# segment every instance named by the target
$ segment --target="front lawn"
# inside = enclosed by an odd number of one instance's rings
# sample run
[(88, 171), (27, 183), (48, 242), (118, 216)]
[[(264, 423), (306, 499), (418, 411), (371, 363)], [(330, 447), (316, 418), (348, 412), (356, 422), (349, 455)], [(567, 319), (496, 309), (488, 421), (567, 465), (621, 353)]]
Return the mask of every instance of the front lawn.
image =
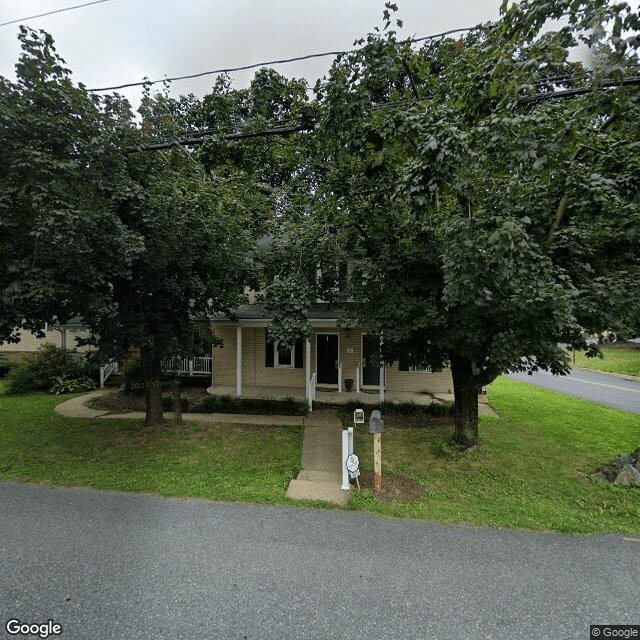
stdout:
[[(630, 343), (620, 343), (615, 345), (601, 346), (603, 358), (587, 358), (583, 352), (575, 352), (575, 366), (587, 368), (610, 373), (618, 373), (636, 376), (640, 376), (640, 344)], [(570, 352), (571, 361), (573, 362), (573, 352)]]
[(74, 419), (63, 417), (53, 411), (55, 405), (73, 396), (54, 396), (47, 394), (31, 394), (20, 396), (4, 396), (0, 385), (0, 479), (14, 479), (58, 485), (84, 485), (99, 489), (150, 492), (171, 496), (192, 496), (212, 499), (280, 503), (290, 502), (284, 495), (290, 481), (298, 475), (302, 456), (303, 427), (297, 426), (216, 425), (203, 427), (193, 422), (154, 429), (140, 428), (137, 420)]
[[(640, 445), (640, 416), (614, 410), (505, 378), (500, 378), (491, 385), (489, 396), (491, 404), (501, 416), (500, 420), (482, 415), (480, 427), (481, 448), (463, 453), (455, 452), (447, 443), (452, 429), (386, 429), (382, 436), (382, 482), (386, 473), (407, 476), (418, 481), (427, 492), (423, 498), (411, 501), (397, 500), (389, 503), (366, 491), (358, 494), (356, 489), (348, 508), (393, 516), (426, 518), (443, 522), (486, 524), (503, 527), (572, 532), (640, 532), (640, 488), (624, 488), (591, 481), (588, 475), (623, 452), (630, 452)], [(365, 427), (358, 429), (355, 448), (365, 471), (373, 468), (373, 439)]]

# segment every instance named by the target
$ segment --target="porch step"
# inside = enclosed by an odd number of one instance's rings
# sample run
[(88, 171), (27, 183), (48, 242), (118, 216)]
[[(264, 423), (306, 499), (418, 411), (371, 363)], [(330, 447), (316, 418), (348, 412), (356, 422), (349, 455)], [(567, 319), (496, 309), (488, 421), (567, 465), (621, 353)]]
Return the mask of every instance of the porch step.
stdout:
[(340, 505), (346, 505), (350, 497), (350, 491), (345, 491), (340, 488), (342, 482), (330, 481), (316, 481), (295, 479), (291, 482), (285, 495), (294, 499), (319, 500)]
[(296, 479), (296, 480), (301, 481), (334, 483), (337, 487), (341, 485), (342, 479), (340, 474), (324, 471), (306, 470), (302, 469)]

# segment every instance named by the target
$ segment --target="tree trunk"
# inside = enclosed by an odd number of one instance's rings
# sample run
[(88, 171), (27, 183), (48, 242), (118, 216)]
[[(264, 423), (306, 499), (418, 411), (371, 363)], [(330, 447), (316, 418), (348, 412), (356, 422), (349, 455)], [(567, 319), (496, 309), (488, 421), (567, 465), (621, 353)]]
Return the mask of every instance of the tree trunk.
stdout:
[(472, 371), (471, 362), (465, 358), (456, 356), (451, 358), (451, 370), (454, 389), (455, 425), (454, 438), (458, 445), (467, 448), (477, 445), (479, 441), (478, 428), (478, 382)]
[(151, 348), (145, 347), (140, 349), (142, 368), (146, 386), (145, 399), (146, 416), (144, 423), (145, 426), (157, 426), (164, 423), (161, 397), (160, 380), (161, 375), (160, 356)]

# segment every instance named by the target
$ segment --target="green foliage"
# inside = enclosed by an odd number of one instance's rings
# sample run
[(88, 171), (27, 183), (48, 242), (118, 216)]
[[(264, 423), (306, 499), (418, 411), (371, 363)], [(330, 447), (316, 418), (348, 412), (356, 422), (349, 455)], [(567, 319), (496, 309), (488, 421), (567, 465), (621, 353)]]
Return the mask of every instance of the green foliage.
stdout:
[(234, 398), (227, 395), (209, 395), (204, 398), (190, 410), (196, 413), (243, 413), (259, 415), (286, 415), (299, 416), (307, 415), (308, 411), (307, 403), (297, 401), (293, 398), (287, 398), (283, 400), (267, 399)]
[[(615, 29), (637, 32), (640, 16), (627, 2), (603, 4), (598, 11), (602, 29), (594, 29), (592, 2), (561, 2), (514, 3), (499, 21), (454, 38), (432, 39), (418, 49), (399, 41), (389, 29), (392, 6), (387, 6), (384, 27), (360, 41), (361, 48), (337, 58), (327, 76), (315, 86), (320, 109), (308, 175), (318, 183), (306, 222), (284, 225), (289, 250), (279, 247), (276, 275), (308, 274), (303, 299), (335, 300), (336, 283), (315, 278), (316, 263), (326, 273), (347, 257), (351, 263), (347, 296), (353, 304), (340, 306), (343, 324), (363, 324), (372, 335), (382, 337), (382, 359), (389, 364), (401, 357), (416, 366), (450, 366), (456, 398), (458, 439), (477, 442), (476, 391), (506, 370), (568, 372), (569, 361), (559, 342), (586, 349), (585, 336), (609, 327), (627, 335), (640, 319), (640, 168), (637, 140), (640, 136), (640, 94), (637, 89), (639, 39), (614, 35)], [(305, 314), (291, 301), (291, 288), (272, 287), (273, 335), (287, 334)], [(590, 69), (569, 59), (571, 48), (579, 41), (588, 42), (597, 53)], [(562, 15), (566, 26), (541, 33), (547, 19)]]
[(144, 372), (143, 372), (141, 359), (139, 355), (134, 355), (127, 359), (122, 365), (121, 370), (123, 377), (123, 383), (121, 386), (120, 391), (124, 393), (141, 393), (145, 387)]
[(6, 379), (7, 384), (6, 389), (7, 394), (22, 394), (34, 391), (42, 391), (51, 389), (58, 380), (88, 380), (91, 389), (96, 388), (97, 373), (95, 364), (90, 363), (73, 351), (61, 349), (50, 343), (45, 343), (39, 350), (34, 357), (19, 363), (15, 363)]
[(94, 380), (87, 377), (77, 378), (59, 377), (55, 379), (51, 388), (51, 393), (55, 393), (56, 395), (68, 393), (74, 393), (94, 390), (97, 386)]
[[(163, 411), (169, 411), (174, 410), (175, 400), (172, 394), (164, 393), (161, 397)], [(189, 397), (185, 394), (181, 394), (180, 397), (181, 410), (186, 411), (188, 407), (189, 401)]]
[(6, 360), (0, 360), (0, 378), (2, 378), (8, 375), (14, 364), (13, 362)]

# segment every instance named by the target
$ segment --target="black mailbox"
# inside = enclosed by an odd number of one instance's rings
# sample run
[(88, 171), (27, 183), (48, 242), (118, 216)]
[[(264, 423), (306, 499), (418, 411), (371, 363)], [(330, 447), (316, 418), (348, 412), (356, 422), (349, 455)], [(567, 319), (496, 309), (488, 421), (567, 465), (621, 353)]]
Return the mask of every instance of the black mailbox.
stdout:
[(382, 421), (381, 412), (378, 410), (373, 410), (370, 417), (369, 424), (369, 432), (373, 434), (381, 433), (382, 429)]

